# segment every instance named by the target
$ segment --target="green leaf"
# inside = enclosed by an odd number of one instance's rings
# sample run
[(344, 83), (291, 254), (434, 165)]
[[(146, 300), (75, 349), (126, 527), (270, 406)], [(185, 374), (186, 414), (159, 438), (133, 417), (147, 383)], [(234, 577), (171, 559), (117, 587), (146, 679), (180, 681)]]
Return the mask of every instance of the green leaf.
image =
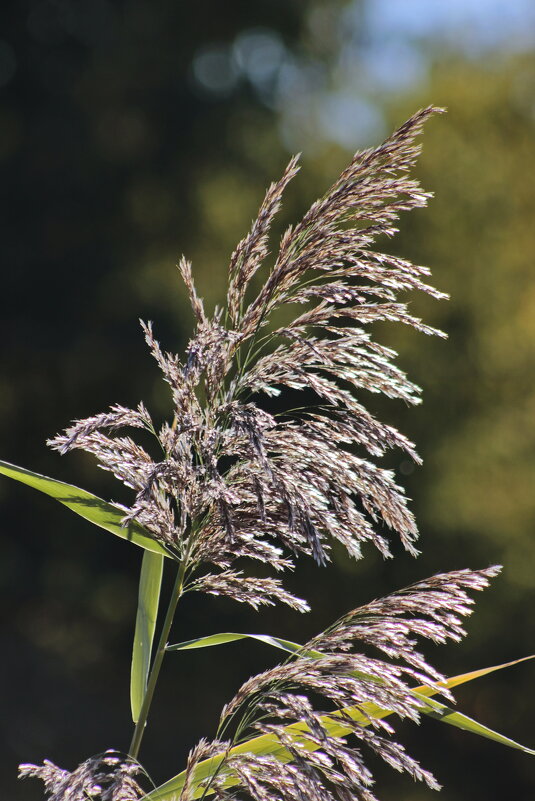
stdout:
[(279, 649), (292, 653), (300, 653), (303, 655), (321, 657), (320, 653), (316, 651), (311, 651), (303, 652), (302, 646), (296, 643), (268, 635), (258, 634), (250, 634), (227, 632), (202, 637), (176, 644), (167, 646), (166, 650), (171, 651), (188, 650), (208, 647), (232, 642), (242, 640), (248, 638), (263, 642)]
[[(414, 694), (422, 700), (422, 712), (451, 724), (530, 754), (535, 752), (457, 712), (430, 698), (438, 692), (438, 687), (430, 686), (420, 686), (413, 689)], [(369, 717), (380, 719), (392, 714), (390, 710), (385, 710), (372, 703), (364, 703), (360, 708), (348, 707), (329, 716), (322, 717), (322, 723), (332, 736), (347, 736), (352, 730), (342, 722), (338, 722), (335, 718), (347, 715), (364, 726), (369, 725)], [(270, 755), (283, 762), (291, 761), (291, 756), (275, 735), (261, 735), (238, 745), (230, 750), (230, 755), (235, 756), (242, 754)], [(216, 773), (227, 776), (227, 786), (232, 786), (236, 781), (229, 770), (222, 766), (225, 755), (204, 760), (196, 766), (192, 783), (192, 798), (200, 798), (205, 789), (200, 785)], [(143, 801), (171, 801), (178, 796), (184, 784), (185, 770), (145, 796)], [(450, 689), (498, 670), (535, 658), (533, 655), (510, 662), (451, 677), (439, 685)], [(312, 751), (319, 747), (307, 737), (308, 727), (303, 722), (286, 726), (285, 731), (305, 748)]]
[[(437, 683), (439, 687), (446, 687), (450, 689), (478, 678), (485, 676), (489, 674), (530, 660), (535, 659), (535, 654), (505, 663), (485, 668), (480, 669), (451, 677), (444, 682)], [(415, 692), (428, 697), (435, 695), (436, 691), (434, 687), (426, 686), (415, 688)]]
[[(524, 746), (511, 739), (504, 736), (481, 724), (467, 716), (431, 698), (425, 698), (425, 708), (422, 706), (422, 712), (441, 721), (473, 733), (495, 741), (506, 746), (521, 750), (527, 754), (535, 755), (535, 751)], [(415, 696), (422, 695), (415, 691)]]
[(0, 473), (36, 489), (53, 498), (69, 508), (80, 516), (100, 527), (147, 550), (157, 554), (170, 555), (166, 549), (149, 536), (144, 528), (132, 521), (127, 527), (121, 527), (122, 513), (110, 504), (87, 491), (0, 460)]
[(130, 698), (133, 723), (137, 723), (145, 695), (150, 667), (152, 649), (159, 603), (163, 568), (163, 556), (146, 550), (143, 556), (139, 586), (138, 603), (132, 656)]

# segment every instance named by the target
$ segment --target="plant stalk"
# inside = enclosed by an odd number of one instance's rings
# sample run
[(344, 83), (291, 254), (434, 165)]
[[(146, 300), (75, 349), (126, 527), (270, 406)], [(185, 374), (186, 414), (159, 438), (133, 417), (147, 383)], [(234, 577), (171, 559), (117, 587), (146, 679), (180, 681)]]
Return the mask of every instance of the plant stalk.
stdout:
[(135, 727), (128, 753), (133, 759), (137, 759), (155, 689), (168, 642), (169, 635), (177, 605), (182, 593), (187, 560), (186, 556), (181, 564), (174, 584), (155, 655), (148, 679), (146, 691), (138, 720)]

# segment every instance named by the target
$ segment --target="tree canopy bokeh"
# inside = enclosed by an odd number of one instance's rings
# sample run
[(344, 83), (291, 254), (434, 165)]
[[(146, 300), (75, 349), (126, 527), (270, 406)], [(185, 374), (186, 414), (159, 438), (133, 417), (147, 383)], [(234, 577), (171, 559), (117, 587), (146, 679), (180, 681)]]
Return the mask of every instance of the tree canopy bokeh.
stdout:
[[(152, 319), (164, 347), (181, 349), (192, 322), (174, 265), (182, 252), (192, 260), (199, 291), (211, 307), (221, 299), (229, 255), (255, 215), (266, 186), (281, 173), (291, 151), (303, 150), (303, 171), (289, 191), (282, 216), (289, 223), (330, 185), (354, 149), (375, 142), (419, 107), (432, 102), (450, 111), (427, 127), (418, 177), (436, 196), (427, 209), (402, 219), (400, 236), (382, 245), (432, 268), (436, 285), (453, 296), (450, 302), (414, 301), (417, 311), (450, 334), (446, 343), (383, 327), (382, 340), (400, 350), (400, 363), (425, 390), (423, 406), (408, 410), (390, 402), (383, 413), (415, 439), (426, 462), (415, 470), (399, 456), (392, 461), (411, 497), (421, 531), (422, 556), (383, 563), (370, 552), (357, 566), (342, 560), (323, 572), (303, 564), (295, 577), (295, 588), (313, 601), (310, 619), (253, 614), (223, 601), (187, 601), (177, 641), (219, 630), (264, 631), (302, 640), (357, 604), (439, 570), (504, 563), (504, 574), (479, 601), (464, 645), (444, 650), (435, 661), (449, 674), (513, 659), (533, 651), (535, 583), (535, 284), (533, 274), (535, 191), (535, 67), (533, 6), (516, 0), (499, 16), (491, 0), (470, 3), (375, 2), (202, 1), (189, 8), (170, 0), (7, 0), (0, 11), (0, 137), (3, 271), (0, 418), (1, 457), (121, 501), (119, 488), (82, 455), (59, 459), (43, 442), (75, 417), (90, 415), (114, 402), (132, 405), (142, 399), (163, 412), (167, 399), (137, 327), (137, 318)], [(1, 791), (15, 801), (38, 799), (39, 787), (14, 781), (17, 762), (48, 757), (69, 767), (106, 747), (126, 747), (129, 738), (128, 677), (139, 554), (21, 486), (0, 482), (3, 688)], [(202, 652), (179, 655), (166, 666), (153, 728), (142, 757), (157, 782), (181, 767), (188, 749), (202, 734), (211, 734), (220, 708), (244, 678), (273, 659), (259, 644), (220, 648), (212, 661)], [(534, 795), (535, 769), (529, 757), (425, 720), (420, 731), (403, 724), (412, 749), (446, 786), (440, 798), (458, 801)], [(462, 711), (533, 747), (533, 669), (527, 664), (458, 693)], [(433, 798), (431, 792), (385, 776), (377, 793), (408, 800)]]

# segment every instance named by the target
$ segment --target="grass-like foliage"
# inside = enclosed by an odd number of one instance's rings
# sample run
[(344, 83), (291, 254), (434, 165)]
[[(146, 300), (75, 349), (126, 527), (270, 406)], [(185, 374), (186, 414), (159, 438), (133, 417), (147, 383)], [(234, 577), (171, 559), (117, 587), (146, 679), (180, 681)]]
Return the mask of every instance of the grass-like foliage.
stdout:
[[(384, 557), (391, 557), (390, 539), (397, 536), (408, 553), (416, 555), (417, 526), (394, 474), (377, 463), (387, 450), (397, 447), (419, 462), (414, 445), (405, 436), (370, 413), (361, 402), (367, 391), (416, 404), (421, 392), (395, 363), (396, 353), (373, 340), (369, 326), (376, 321), (400, 322), (426, 334), (441, 334), (410, 314), (403, 294), (414, 289), (439, 299), (445, 296), (427, 283), (428, 269), (374, 249), (377, 238), (393, 236), (399, 213), (426, 205), (429, 196), (409, 174), (421, 149), (416, 141), (426, 120), (439, 109), (427, 108), (415, 114), (379, 147), (358, 153), (326, 194), (282, 237), (278, 251), (267, 266), (270, 228), (286, 187), (297, 171), (297, 159), (292, 159), (280, 180), (270, 186), (249, 233), (238, 245), (230, 260), (226, 304), (209, 315), (195, 289), (190, 265), (184, 258), (179, 265), (195, 318), (195, 330), (183, 356), (163, 351), (149, 323), (143, 323), (146, 341), (172, 394), (170, 418), (159, 427), (142, 402), (135, 410), (113, 405), (108, 412), (78, 421), (49, 443), (62, 454), (77, 448), (95, 455), (97, 462), (135, 492), (130, 505), (109, 504), (71, 486), (2, 463), (2, 472), (45, 491), (102, 527), (119, 533), (144, 548), (131, 678), (132, 715), (135, 725), (127, 759), (112, 752), (88, 760), (71, 773), (49, 763), (21, 766), (21, 774), (41, 777), (50, 799), (128, 801), (144, 797), (138, 755), (164, 654), (253, 636), (289, 653), (286, 661), (245, 682), (224, 709), (213, 741), (203, 740), (192, 750), (185, 770), (146, 796), (154, 801), (186, 801), (203, 797), (265, 801), (373, 801), (373, 779), (364, 757), (368, 748), (394, 768), (438, 788), (437, 781), (396, 743), (389, 715), (418, 720), (422, 712), (521, 749), (519, 745), (450, 709), (451, 687), (487, 671), (446, 679), (418, 651), (417, 638), (458, 641), (464, 634), (462, 618), (471, 612), (470, 591), (483, 589), (500, 568), (457, 571), (433, 577), (352, 611), (303, 646), (268, 635), (219, 634), (169, 647), (169, 635), (179, 599), (188, 591), (222, 595), (253, 606), (282, 603), (300, 612), (309, 611), (307, 601), (288, 592), (281, 577), (301, 554), (326, 565), (335, 540), (354, 558), (361, 558), (363, 543), (371, 542)], [(163, 563), (176, 570), (176, 579), (155, 647)], [(301, 406), (275, 415), (271, 398), (287, 390), (302, 394)], [(257, 577), (243, 567), (245, 558), (259, 560), (279, 576)], [(149, 431), (156, 445), (150, 452), (122, 429)]]

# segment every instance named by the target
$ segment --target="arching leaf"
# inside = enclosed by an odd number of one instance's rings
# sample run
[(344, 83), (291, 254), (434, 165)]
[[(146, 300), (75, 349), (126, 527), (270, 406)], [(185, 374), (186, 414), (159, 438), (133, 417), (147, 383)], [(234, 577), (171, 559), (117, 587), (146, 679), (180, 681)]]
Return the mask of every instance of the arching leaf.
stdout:
[(121, 511), (102, 499), (83, 489), (42, 475), (4, 461), (0, 461), (0, 473), (29, 486), (55, 499), (80, 516), (100, 527), (153, 553), (169, 556), (170, 554), (158, 543), (138, 524), (134, 522), (125, 527), (121, 526), (122, 515)]

